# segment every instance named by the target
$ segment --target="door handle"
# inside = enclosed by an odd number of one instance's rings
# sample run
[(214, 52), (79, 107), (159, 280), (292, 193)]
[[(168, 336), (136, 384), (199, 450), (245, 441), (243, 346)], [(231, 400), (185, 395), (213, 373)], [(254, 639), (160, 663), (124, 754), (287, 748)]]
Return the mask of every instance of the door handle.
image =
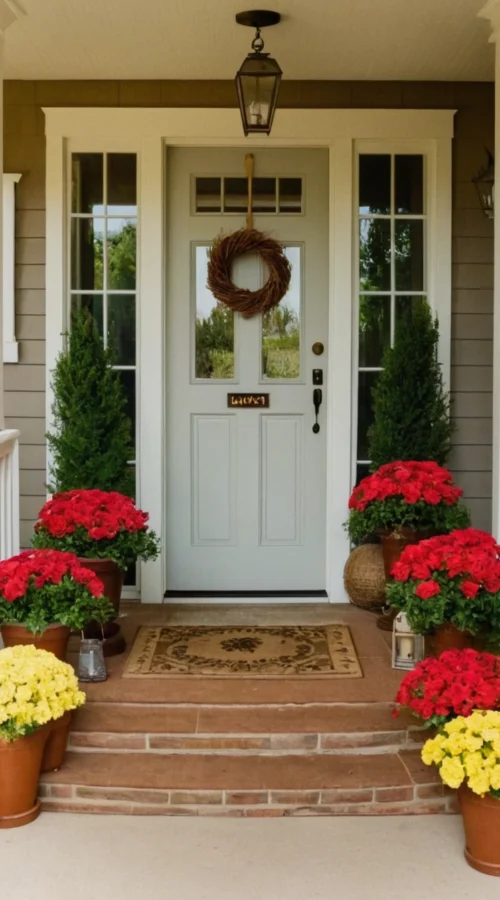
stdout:
[(318, 420), (319, 411), (322, 401), (322, 390), (316, 387), (313, 392), (313, 402), (315, 414), (315, 422), (312, 429), (313, 433), (316, 434), (320, 432), (320, 426)]

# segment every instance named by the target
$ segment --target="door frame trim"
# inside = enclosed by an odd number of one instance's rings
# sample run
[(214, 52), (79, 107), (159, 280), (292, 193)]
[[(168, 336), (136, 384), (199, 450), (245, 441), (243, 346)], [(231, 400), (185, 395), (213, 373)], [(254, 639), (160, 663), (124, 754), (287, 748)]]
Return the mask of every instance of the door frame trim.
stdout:
[[(46, 325), (46, 418), (50, 427), (52, 398), (50, 374), (63, 347), (63, 333), (66, 327), (67, 252), (66, 169), (70, 150), (100, 151), (119, 147), (139, 154), (139, 262), (138, 377), (140, 424), (138, 455), (138, 501), (150, 514), (151, 525), (162, 539), (166, 530), (166, 495), (158, 486), (165, 485), (165, 402), (164, 379), (165, 347), (164, 310), (165, 298), (165, 168), (168, 162), (167, 146), (246, 147), (249, 141), (242, 136), (239, 112), (235, 109), (46, 108), (47, 161), (46, 172), (47, 244), (46, 274), (47, 288)], [(351, 480), (352, 436), (353, 256), (354, 165), (356, 140), (375, 140), (386, 143), (413, 140), (427, 143), (431, 165), (435, 251), (431, 258), (430, 284), (435, 285), (442, 331), (442, 354), (445, 378), (449, 379), (451, 299), (451, 150), (454, 110), (356, 109), (304, 110), (278, 110), (271, 137), (252, 140), (253, 146), (291, 148), (321, 147), (330, 150), (329, 320), (329, 361), (327, 385), (327, 459), (326, 588), (331, 602), (345, 602), (342, 570), (350, 548), (343, 526)], [(161, 603), (169, 580), (164, 546), (158, 560), (141, 567), (142, 594), (148, 601)]]

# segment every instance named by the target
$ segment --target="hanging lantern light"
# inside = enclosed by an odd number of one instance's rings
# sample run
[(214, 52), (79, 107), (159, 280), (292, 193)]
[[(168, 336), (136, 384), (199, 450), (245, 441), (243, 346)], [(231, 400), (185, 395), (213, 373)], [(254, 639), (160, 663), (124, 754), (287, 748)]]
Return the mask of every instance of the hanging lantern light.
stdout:
[(281, 19), (280, 13), (266, 10), (256, 10), (236, 14), (236, 23), (254, 28), (256, 33), (252, 43), (252, 50), (245, 59), (236, 75), (236, 85), (244, 132), (246, 136), (251, 133), (270, 134), (272, 126), (282, 74), (280, 66), (268, 53), (264, 53), (264, 41), (261, 35), (261, 29), (279, 23)]
[(472, 180), (475, 183), (483, 212), (487, 218), (494, 219), (494, 191), (495, 171), (494, 158), (490, 151), (486, 150), (488, 159), (487, 164), (481, 168)]

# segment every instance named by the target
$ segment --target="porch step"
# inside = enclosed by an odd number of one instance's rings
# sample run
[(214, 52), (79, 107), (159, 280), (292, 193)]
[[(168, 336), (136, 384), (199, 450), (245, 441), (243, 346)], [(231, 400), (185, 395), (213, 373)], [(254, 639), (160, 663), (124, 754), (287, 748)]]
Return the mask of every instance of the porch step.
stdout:
[(254, 816), (305, 815), (403, 814), (453, 811), (453, 798), (445, 793), (435, 771), (422, 765), (418, 750), (402, 750), (397, 753), (375, 754), (347, 753), (343, 754), (261, 755), (238, 756), (221, 753), (184, 754), (158, 753), (70, 753), (61, 771), (42, 776), (41, 793), (44, 809), (59, 811), (169, 815), (191, 814)]
[(149, 705), (89, 703), (74, 716), (70, 744), (71, 750), (150, 751), (209, 752), (220, 750), (235, 752), (283, 753), (340, 752), (350, 748), (378, 748), (379, 752), (414, 744), (420, 739), (420, 733), (408, 717), (394, 718), (390, 704), (293, 704), (270, 705)]

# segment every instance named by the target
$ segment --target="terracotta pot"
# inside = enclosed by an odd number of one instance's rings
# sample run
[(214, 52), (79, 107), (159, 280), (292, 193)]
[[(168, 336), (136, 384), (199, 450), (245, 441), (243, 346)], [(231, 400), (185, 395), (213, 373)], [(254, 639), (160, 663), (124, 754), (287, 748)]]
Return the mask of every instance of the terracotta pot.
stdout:
[(32, 822), (40, 814), (40, 803), (37, 798), (39, 778), (43, 753), (50, 731), (47, 725), (30, 735), (11, 742), (0, 741), (0, 829), (18, 827)]
[(2, 639), (5, 647), (10, 647), (18, 645), (33, 645), (38, 649), (42, 649), (51, 652), (60, 660), (65, 661), (70, 631), (68, 627), (58, 624), (54, 624), (47, 627), (45, 631), (40, 634), (34, 634), (22, 625), (3, 625), (1, 628)]
[[(118, 617), (120, 607), (121, 594), (123, 583), (124, 573), (113, 560), (103, 559), (93, 559), (79, 558), (81, 565), (94, 571), (103, 583), (105, 596), (110, 600)], [(102, 625), (94, 622), (89, 624), (84, 631), (85, 637), (103, 639), (103, 651), (105, 657), (115, 656), (125, 651), (126, 644), (121, 632), (120, 625), (114, 621)]]
[(80, 564), (86, 568), (92, 570), (103, 583), (105, 596), (111, 601), (117, 615), (119, 615), (121, 594), (124, 574), (123, 572), (114, 561), (107, 559), (95, 559), (79, 558)]
[(458, 792), (460, 807), (463, 819), (466, 840), (465, 857), (470, 866), (482, 873), (495, 876), (500, 876), (500, 800), (490, 795), (480, 796), (475, 794), (467, 787), (461, 787)]
[[(392, 532), (381, 532), (380, 536), (386, 581), (390, 579), (390, 575), (393, 565), (399, 560), (402, 553), (406, 546), (417, 543), (428, 535), (414, 531), (413, 529), (405, 527)], [(393, 627), (393, 623), (397, 613), (397, 609), (391, 609), (390, 611), (382, 614), (377, 621), (377, 626), (383, 630), (392, 631)]]
[(416, 531), (410, 528), (402, 528), (392, 532), (381, 533), (380, 538), (382, 549), (386, 579), (389, 580), (391, 571), (394, 564), (399, 560), (402, 553), (406, 546), (417, 543), (424, 539), (427, 535)]
[(434, 652), (435, 656), (440, 656), (440, 654), (446, 650), (461, 650), (469, 648), (473, 646), (473, 637), (467, 632), (461, 631), (454, 625), (449, 622), (437, 627), (435, 631), (434, 646)]
[(65, 715), (50, 724), (50, 732), (44, 749), (41, 767), (41, 772), (56, 771), (62, 766), (66, 751), (69, 735), (71, 723), (71, 712), (67, 712)]

